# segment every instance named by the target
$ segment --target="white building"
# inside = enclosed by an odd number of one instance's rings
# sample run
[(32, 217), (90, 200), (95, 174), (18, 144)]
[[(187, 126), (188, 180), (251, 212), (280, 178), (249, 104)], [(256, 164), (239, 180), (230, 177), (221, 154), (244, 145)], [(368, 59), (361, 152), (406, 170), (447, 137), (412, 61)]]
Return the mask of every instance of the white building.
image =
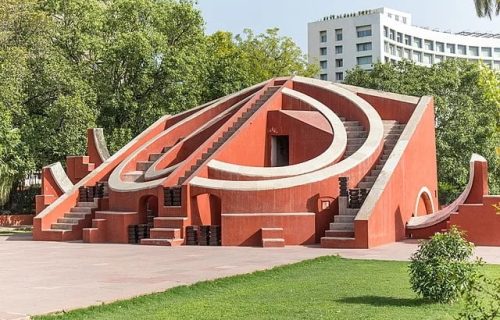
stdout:
[(404, 58), (412, 60), (421, 65), (430, 65), (448, 58), (456, 58), (477, 61), (481, 60), (494, 69), (500, 70), (500, 34), (461, 32), (456, 34), (412, 26), (410, 14), (386, 8), (362, 11), (357, 13), (325, 17), (322, 21), (308, 23), (308, 55), (311, 63), (319, 63), (321, 69), (318, 78), (333, 81), (343, 81), (346, 71), (358, 65), (365, 69), (371, 69), (374, 63), (378, 61), (386, 62), (400, 60)]

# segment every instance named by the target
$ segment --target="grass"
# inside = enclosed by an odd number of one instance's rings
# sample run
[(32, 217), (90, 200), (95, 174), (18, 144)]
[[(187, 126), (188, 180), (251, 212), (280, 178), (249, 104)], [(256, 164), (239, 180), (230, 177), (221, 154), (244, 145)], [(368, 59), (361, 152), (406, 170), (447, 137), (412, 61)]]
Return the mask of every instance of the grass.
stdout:
[[(189, 286), (176, 287), (161, 293), (147, 295), (114, 303), (50, 315), (34, 317), (34, 319), (179, 319), (404, 319), (454, 319), (460, 308), (460, 304), (450, 305), (433, 304), (417, 297), (410, 289), (407, 274), (408, 262), (361, 260), (350, 260), (332, 256), (319, 258), (255, 273), (199, 283)], [(487, 276), (500, 277), (500, 266), (488, 265), (483, 267)]]

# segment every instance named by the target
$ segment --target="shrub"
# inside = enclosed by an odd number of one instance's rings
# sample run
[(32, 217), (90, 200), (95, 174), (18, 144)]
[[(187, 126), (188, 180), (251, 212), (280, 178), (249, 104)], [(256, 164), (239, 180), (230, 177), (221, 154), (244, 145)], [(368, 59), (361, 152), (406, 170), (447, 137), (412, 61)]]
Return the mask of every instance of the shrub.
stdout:
[(453, 303), (471, 284), (471, 279), (476, 276), (477, 266), (481, 263), (480, 260), (472, 260), (474, 245), (465, 239), (462, 232), (453, 226), (448, 232), (435, 234), (430, 240), (421, 243), (417, 251), (412, 255), (409, 269), (411, 286), (413, 290), (424, 298), (437, 302), (444, 303)]
[(490, 279), (481, 274), (479, 274), (474, 277), (472, 277), (468, 288), (464, 294), (464, 299), (463, 308), (459, 315), (458, 319), (475, 320), (491, 320), (500, 318), (500, 279)]

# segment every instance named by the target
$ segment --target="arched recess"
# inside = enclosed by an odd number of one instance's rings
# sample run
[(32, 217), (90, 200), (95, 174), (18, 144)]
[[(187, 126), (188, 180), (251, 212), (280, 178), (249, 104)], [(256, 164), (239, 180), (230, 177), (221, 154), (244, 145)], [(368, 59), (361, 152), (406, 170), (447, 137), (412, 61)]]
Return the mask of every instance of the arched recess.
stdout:
[(192, 218), (193, 218), (192, 225), (221, 225), (221, 200), (218, 196), (211, 194), (207, 193), (203, 193), (198, 195), (194, 197), (194, 207), (193, 213), (195, 213)]
[(416, 201), (415, 207), (413, 212), (413, 216), (420, 216), (428, 214), (435, 212), (434, 204), (432, 200), (432, 195), (430, 191), (427, 187), (422, 187), (417, 196)]
[(153, 228), (154, 217), (158, 217), (158, 198), (153, 195), (147, 195), (140, 198), (139, 203), (139, 211), (138, 209), (139, 216), (139, 220), (141, 224), (149, 224)]

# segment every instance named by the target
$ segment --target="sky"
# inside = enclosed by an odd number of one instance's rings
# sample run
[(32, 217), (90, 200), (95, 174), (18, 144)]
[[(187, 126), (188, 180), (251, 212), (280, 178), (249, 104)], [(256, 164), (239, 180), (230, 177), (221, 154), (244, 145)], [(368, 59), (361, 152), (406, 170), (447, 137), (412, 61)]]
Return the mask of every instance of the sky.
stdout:
[(278, 27), (281, 35), (289, 36), (301, 47), (303, 51), (307, 53), (307, 23), (332, 14), (341, 14), (382, 7), (387, 7), (412, 14), (413, 25), (434, 28), (445, 31), (457, 32), (462, 31), (475, 31), (500, 33), (500, 16), (492, 19), (476, 17), (473, 0), (198, 0), (198, 4), (206, 23), (206, 32), (210, 34), (219, 30), (229, 31), (235, 34), (241, 33), (243, 29), (248, 28), (259, 34), (269, 28)]

